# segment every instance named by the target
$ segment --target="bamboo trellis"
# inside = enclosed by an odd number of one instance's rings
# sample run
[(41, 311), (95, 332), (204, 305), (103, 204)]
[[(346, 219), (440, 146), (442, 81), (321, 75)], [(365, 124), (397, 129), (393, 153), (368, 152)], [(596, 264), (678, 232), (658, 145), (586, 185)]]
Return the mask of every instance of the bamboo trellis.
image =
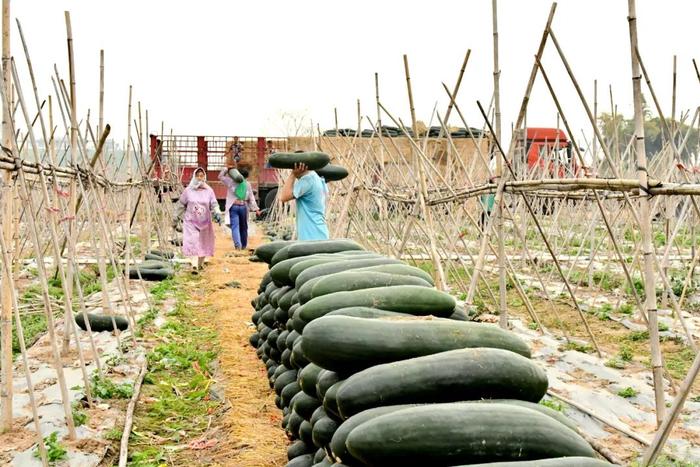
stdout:
[[(648, 328), (659, 431), (644, 457), (645, 466), (658, 456), (700, 370), (696, 331), (687, 323), (688, 291), (694, 288), (696, 265), (700, 258), (694, 238), (700, 213), (695, 197), (700, 194), (696, 165), (700, 154), (687, 144), (698, 119), (699, 109), (690, 109), (676, 121), (676, 62), (675, 57), (671, 122), (665, 119), (637, 43), (635, 1), (629, 0), (630, 49), (635, 107), (635, 132), (624, 151), (619, 150), (622, 139), (618, 125), (612, 135), (604, 137), (598, 125), (598, 83), (594, 82), (594, 103), (591, 109), (553, 28), (556, 5), (551, 6), (508, 148), (501, 145), (496, 6), (494, 0), (494, 108), (482, 109), (484, 136), (456, 139), (449, 132), (447, 120), (453, 109), (463, 127), (471, 128), (458, 104), (458, 90), (469, 56), (468, 52), (453, 92), (443, 83), (450, 104), (444, 115), (435, 109), (429, 118), (440, 123), (440, 137), (418, 134), (406, 56), (404, 62), (409, 92), (410, 126), (394, 116), (382, 103), (378, 76), (375, 72), (376, 115), (364, 117), (373, 130), (372, 137), (315, 135), (311, 140), (296, 142), (299, 148), (323, 150), (331, 155), (332, 162), (347, 167), (351, 176), (331, 186), (326, 213), (332, 235), (352, 237), (369, 248), (410, 261), (434, 273), (437, 285), (445, 281), (451, 292), (464, 298), (467, 307), (500, 312), (501, 326), (508, 321), (506, 293), (512, 288), (540, 333), (560, 333), (572, 340), (570, 324), (545, 329), (543, 312), (532, 305), (530, 295), (549, 304), (557, 323), (562, 306), (573, 310), (583, 328), (583, 337), (603, 356), (580, 298), (585, 285), (594, 290), (606, 289), (605, 278), (620, 276), (611, 295), (635, 309), (634, 317)], [(572, 161), (562, 163), (554, 151), (540, 155), (549, 163), (531, 168), (526, 165), (525, 122), (532, 88), (540, 77), (557, 109), (557, 120), (567, 132), (573, 152)], [(685, 345), (695, 353), (695, 360), (679, 388), (666, 370), (660, 350), (657, 311), (657, 289)], [(576, 110), (564, 109), (541, 60), (548, 44), (564, 68), (591, 128), (583, 133), (586, 148), (582, 150), (567, 117)], [(643, 138), (643, 117), (640, 102), (644, 83), (662, 124), (664, 143), (659, 153), (647, 156)], [(275, 206), (269, 226), (294, 230), (291, 211)], [(495, 194), (494, 213), (478, 222), (483, 210), (479, 197)], [(401, 138), (385, 137), (380, 129), (388, 120), (405, 132)], [(487, 164), (490, 156), (503, 161), (503, 168), (492, 175)], [(666, 384), (675, 394), (675, 401), (666, 414)], [(613, 118), (617, 112), (610, 87), (610, 108)], [(559, 176), (559, 164), (568, 169), (566, 177)], [(571, 166), (582, 168), (572, 174)]]
[[(69, 12), (65, 15), (68, 49), (68, 84), (63, 81), (56, 66), (50, 80), (55, 92), (44, 99), (38, 92), (27, 41), (18, 20), (17, 29), (29, 73), (32, 98), (26, 98), (18, 72), (19, 64), (9, 53), (10, 27), (10, 1), (3, 0), (3, 70), (4, 86), (0, 86), (0, 102), (3, 112), (3, 136), (0, 148), (0, 279), (2, 289), (0, 311), (0, 434), (13, 429), (13, 394), (14, 358), (12, 342), (13, 323), (22, 364), (17, 370), (24, 374), (42, 464), (48, 465), (38, 413), (29, 360), (23, 320), (31, 314), (43, 314), (46, 320), (52, 365), (56, 372), (68, 436), (75, 439), (71, 397), (66, 382), (63, 357), (76, 351), (88, 404), (93, 405), (89, 368), (102, 375), (101, 357), (86, 318), (89, 354), (74, 316), (74, 311), (87, 313), (89, 308), (102, 308), (102, 313), (113, 318), (121, 314), (128, 319), (131, 331), (121, 336), (115, 331), (121, 352), (124, 344), (139, 346), (134, 336), (138, 326), (129, 294), (129, 265), (138, 261), (138, 257), (157, 245), (160, 250), (168, 252), (174, 249), (170, 197), (162, 191), (174, 188), (176, 195), (181, 185), (175, 176), (155, 181), (153, 175), (154, 160), (147, 161), (148, 111), (143, 128), (140, 103), (135, 138), (129, 137), (121, 162), (109, 162), (119, 154), (107, 143), (111, 130), (103, 116), (105, 58), (104, 51), (100, 51), (99, 121), (96, 130), (90, 125), (89, 114), (81, 121), (77, 112), (78, 87), (73, 68), (73, 40)], [(35, 266), (40, 296), (40, 302), (23, 303), (19, 277), (26, 263)], [(81, 283), (82, 268), (95, 264), (101, 291), (96, 293), (96, 298), (86, 296)], [(125, 177), (121, 167), (125, 157), (129, 166), (136, 164), (137, 170)], [(60, 301), (51, 296), (51, 284), (59, 284), (63, 297)], [(135, 250), (133, 233), (139, 233), (140, 251)], [(151, 300), (141, 280), (147, 303)], [(56, 110), (61, 124), (54, 124)], [(109, 294), (110, 287), (116, 290), (117, 297)], [(123, 198), (137, 201), (125, 205)], [(113, 281), (110, 271), (117, 272)]]

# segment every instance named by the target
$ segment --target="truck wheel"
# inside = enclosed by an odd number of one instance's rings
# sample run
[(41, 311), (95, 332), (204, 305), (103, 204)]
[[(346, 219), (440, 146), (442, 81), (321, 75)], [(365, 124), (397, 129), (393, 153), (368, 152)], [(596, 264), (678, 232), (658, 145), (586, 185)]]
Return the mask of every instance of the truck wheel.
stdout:
[(269, 191), (266, 195), (264, 199), (264, 208), (267, 209), (271, 208), (274, 205), (276, 198), (278, 190), (277, 188), (273, 188), (273, 189)]

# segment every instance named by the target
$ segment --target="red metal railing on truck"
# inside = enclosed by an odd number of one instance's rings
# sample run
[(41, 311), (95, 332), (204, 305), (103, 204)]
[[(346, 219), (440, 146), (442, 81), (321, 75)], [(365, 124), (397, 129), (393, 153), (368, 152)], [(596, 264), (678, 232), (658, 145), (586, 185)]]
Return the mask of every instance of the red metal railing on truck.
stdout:
[[(218, 179), (218, 174), (225, 165), (225, 154), (234, 137), (230, 136), (151, 135), (151, 157), (154, 161), (154, 173), (157, 178), (162, 177), (164, 166), (177, 173), (184, 186), (188, 183), (196, 167), (201, 167), (206, 171), (208, 184), (212, 187), (218, 199), (223, 200), (226, 196), (226, 188)], [(268, 142), (271, 142), (274, 151), (288, 151), (288, 142), (286, 138), (264, 137), (238, 137), (243, 148), (240, 166), (248, 169), (250, 173), (249, 180), (259, 200), (264, 197), (264, 193), (278, 185), (277, 171), (267, 165), (268, 149)]]

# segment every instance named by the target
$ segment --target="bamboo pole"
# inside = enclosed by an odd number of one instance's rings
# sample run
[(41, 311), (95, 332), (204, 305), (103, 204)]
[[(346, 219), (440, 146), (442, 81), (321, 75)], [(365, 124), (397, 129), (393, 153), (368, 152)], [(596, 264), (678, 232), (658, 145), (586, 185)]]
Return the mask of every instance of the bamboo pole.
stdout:
[[(11, 298), (13, 279), (10, 267), (1, 272), (2, 280), (0, 292), (0, 378), (3, 382), (0, 386), (0, 433), (11, 430), (13, 417), (12, 402), (13, 395), (12, 372), (13, 357), (12, 352), (12, 303)], [(1, 192), (0, 201), (3, 221), (1, 234), (6, 245), (11, 245), (14, 238), (14, 186), (10, 170), (1, 170), (0, 175)], [(2, 65), (3, 87), (5, 95), (11, 95), (11, 79), (9, 63), (10, 57), (10, 0), (2, 0)], [(3, 106), (2, 127), (2, 144), (7, 148), (12, 150), (13, 133), (11, 126), (10, 106)], [(5, 261), (13, 262), (13, 252), (9, 250)]]
[[(492, 219), (489, 219), (483, 232), (477, 261), (474, 266), (474, 271), (467, 296), (466, 300), (471, 306), (483, 265), (490, 233), (493, 226)], [(515, 126), (517, 132), (522, 124), (537, 73), (537, 65), (535, 61), (532, 68)], [(556, 9), (556, 3), (552, 3), (549, 14), (536, 55), (536, 60), (539, 60), (543, 53), (549, 33), (550, 28)], [(500, 204), (506, 180), (502, 177), (499, 181), (494, 202), (495, 205)], [(512, 138), (510, 148), (508, 153), (512, 154), (515, 148), (517, 138)]]
[[(503, 225), (503, 197), (496, 207), (496, 233), (498, 245), (499, 296), (499, 326), (504, 329), (508, 329), (508, 319), (506, 289), (505, 253)], [(494, 126), (496, 140), (501, 140), (501, 120), (500, 97), (500, 74), (499, 63), (497, 5), (497, 0), (492, 0), (493, 56), (494, 111)], [(496, 177), (503, 177), (503, 154), (495, 154), (497, 164), (496, 167)]]
[[(584, 314), (580, 307), (577, 299), (565, 277), (559, 261), (541, 225), (536, 216), (530, 203), (524, 196), (522, 200), (528, 211), (554, 263), (556, 268), (564, 283), (575, 307), (581, 319), (595, 349), (599, 357), (603, 356), (592, 331)], [(477, 103), (484, 119), (491, 130), (491, 126), (481, 104), (477, 100)], [(508, 159), (503, 158), (510, 173), (514, 176), (514, 171)], [(498, 150), (503, 153), (499, 140), (494, 138), (494, 142)], [(501, 188), (500, 193), (502, 194), (503, 181), (499, 185)], [(536, 61), (539, 63), (539, 56)]]
[[(57, 271), (61, 273), (62, 287), (64, 288), (66, 308), (64, 319), (66, 326), (66, 332), (73, 332), (75, 338), (84, 381), (86, 386), (85, 390), (89, 405), (92, 406), (92, 398), (89, 386), (89, 381), (85, 366), (85, 362), (79, 337), (72, 313), (72, 284), (64, 284), (66, 277), (62, 272), (58, 262), (62, 261), (57, 245), (57, 238), (54, 240), (52, 231), (52, 244), (54, 243), (55, 260), (57, 264)], [(53, 136), (49, 137), (41, 110), (31, 59), (21, 26), (17, 20), (18, 29), (29, 71), (36, 105), (39, 109), (39, 118), (43, 141), (51, 160), (54, 164), (51, 172), (55, 172), (55, 158), (53, 144)], [(19, 81), (15, 75), (17, 92), (19, 104), (25, 119), (28, 120), (28, 113), (25, 106)], [(74, 275), (77, 285), (79, 303), (85, 312), (85, 305), (78, 275)], [(29, 126), (28, 135), (38, 161), (38, 151), (32, 128)], [(75, 255), (70, 255), (67, 262), (68, 270), (77, 270), (78, 266), (75, 260)], [(91, 332), (89, 323), (87, 323), (89, 339), (93, 354), (98, 355), (97, 349)], [(49, 203), (43, 176), (40, 172), (40, 180), (44, 193), (43, 203)], [(55, 195), (53, 207), (55, 212), (60, 212), (60, 208), (57, 197)], [(57, 177), (52, 177), (54, 192), (59, 193)], [(49, 127), (53, 127), (52, 114), (50, 105)], [(16, 72), (13, 61), (11, 61), (13, 74)], [(101, 366), (98, 360), (97, 367)]]
[[(659, 336), (656, 303), (654, 263), (651, 255), (655, 255), (651, 236), (652, 222), (648, 196), (641, 196), (639, 202), (643, 253), (644, 257), (644, 276), (648, 325), (650, 336), (652, 374), (653, 372), (657, 425), (663, 421), (665, 412), (665, 405), (663, 381), (663, 371), (659, 340)], [(642, 103), (641, 80), (642, 78), (638, 58), (635, 51), (638, 47), (636, 13), (636, 0), (628, 0), (628, 18), (630, 38), (632, 71), (633, 96), (634, 100), (635, 148), (639, 181), (642, 190), (646, 190), (648, 186), (647, 161), (644, 137), (644, 119)]]
[[(67, 46), (69, 66), (71, 118), (70, 145), (70, 158), (72, 167), (77, 164), (77, 141), (79, 128), (77, 121), (77, 95), (76, 88), (72, 30), (70, 15), (69, 11), (65, 11), (65, 17), (67, 41)], [(67, 218), (68, 216), (68, 256), (75, 257), (75, 251), (77, 234), (76, 225), (77, 199), (76, 180), (72, 179), (69, 186), (69, 191), (70, 197)], [(75, 325), (72, 315), (68, 316), (70, 310), (66, 310), (65, 325), (63, 340), (62, 354), (67, 354), (69, 350), (70, 340), (70, 330), (71, 324)], [(68, 293), (72, 296), (73, 288), (73, 275), (77, 273), (69, 264), (66, 275), (68, 289)]]
[(98, 128), (97, 134), (98, 140), (101, 136), (104, 128), (104, 51), (102, 48), (100, 51), (100, 67), (99, 90), (99, 97), (98, 120)]
[[(455, 96), (458, 94), (461, 84), (471, 53), (471, 49), (468, 49), (466, 53), (461, 67), (458, 76), (454, 89), (450, 95)], [(450, 99), (444, 118), (445, 126), (448, 130), (442, 129), (439, 137), (449, 133), (448, 124), (449, 126), (449, 119), (452, 110), (455, 104), (454, 99)], [(500, 119), (500, 112), (499, 117)]]
[(337, 108), (334, 108), (334, 116), (335, 126), (336, 136), (338, 136), (338, 117)]
[[(96, 177), (88, 177), (87, 182), (90, 188), (89, 192), (86, 193), (81, 180), (80, 185), (82, 192), (82, 199), (85, 199), (88, 206), (88, 221), (90, 221), (90, 213), (96, 210), (101, 230), (103, 244), (113, 246), (106, 249), (111, 264), (116, 272), (118, 269), (118, 261), (115, 256), (113, 247), (116, 243), (111, 231), (108, 226), (109, 220), (104, 212), (109, 208), (105, 199), (112, 201), (112, 206), (109, 206), (118, 217), (118, 207), (114, 204), (114, 200), (112, 196), (108, 196), (100, 190), (95, 182)], [(116, 281), (118, 290), (121, 296), (130, 325), (132, 329), (136, 329), (136, 323), (131, 306), (129, 295), (128, 286), (124, 279), (124, 275), (118, 273)], [(104, 131), (92, 160), (93, 165), (96, 160), (102, 161), (100, 157), (101, 151), (109, 133), (109, 125), (107, 125)], [(91, 193), (95, 199), (95, 204), (101, 208), (94, 210), (89, 207), (90, 201), (88, 195)], [(80, 138), (80, 143), (84, 157), (84, 161), (87, 161), (87, 149), (84, 140)], [(124, 224), (117, 222), (118, 228), (124, 231), (128, 231)], [(130, 184), (124, 184), (120, 185), (128, 190), (132, 187)], [(115, 314), (110, 302), (109, 309), (111, 315)], [(107, 176), (106, 168), (103, 163), (103, 176)], [(67, 133), (68, 127), (64, 116), (63, 120)], [(119, 343), (119, 332), (115, 332), (118, 341)], [(116, 325), (112, 319), (113, 326), (116, 330)], [(121, 344), (118, 349), (121, 353)], [(61, 110), (63, 113), (63, 106)]]
[[(331, 238), (337, 238), (341, 234), (342, 226), (343, 226), (350, 207), (350, 203), (354, 200), (354, 188), (360, 183), (361, 177), (361, 171), (358, 170), (353, 173), (349, 183), (350, 188), (348, 196), (347, 196), (338, 216), (336, 219), (336, 224), (332, 231)], [(354, 141), (350, 146), (350, 151), (352, 151), (354, 145)], [(280, 181), (283, 177), (279, 177)], [(361, 160), (364, 161), (364, 156)]]
[[(601, 215), (613, 246), (627, 281), (632, 291), (637, 307), (642, 315), (647, 321), (647, 316), (644, 310), (640, 299), (637, 293), (628, 268), (620, 249), (615, 234), (612, 229), (612, 226), (608, 218), (597, 190), (593, 190), (596, 203)], [(583, 158), (575, 141), (570, 126), (552, 86), (547, 74), (541, 64), (539, 63), (541, 73), (564, 124), (565, 127), (570, 136), (570, 140), (579, 161), (582, 164)], [(591, 257), (591, 262), (593, 261), (593, 257)]]
[(676, 107), (677, 85), (677, 57), (674, 53), (673, 60), (672, 85), (672, 106), (671, 119), (672, 123), (671, 128), (673, 134), (676, 124)]
[[(48, 467), (48, 460), (45, 446), (44, 444), (34, 391), (34, 387), (31, 375), (31, 368), (28, 361), (22, 321), (21, 320), (17, 292), (12, 284), (10, 290), (10, 298), (13, 305), (17, 336), (20, 347), (25, 378), (35, 432), (37, 439), (37, 445), (43, 467)], [(12, 277), (12, 263), (10, 259), (8, 248), (3, 236), (0, 234), (0, 255), (4, 268), (3, 277)]]
[[(662, 130), (668, 141), (673, 153), (675, 163), (682, 163), (681, 151), (676, 146), (674, 140), (674, 135), (669, 126), (667, 121), (664, 117), (657, 97), (648, 75), (640, 54), (638, 48), (634, 48), (633, 52), (641, 70), (640, 81), (642, 76), (644, 77), (652, 98), (652, 100), (657, 110), (661, 124)], [(694, 198), (690, 196), (690, 201), (696, 214), (700, 216), (700, 208)], [(686, 182), (689, 182), (689, 178), (686, 172), (682, 170), (681, 175)], [(670, 168), (669, 173), (674, 168)], [(653, 208), (649, 211), (653, 212)]]
[[(383, 136), (382, 132), (380, 103), (379, 90), (379, 82), (378, 73), (374, 73), (375, 94), (375, 98), (377, 118), (377, 128), (374, 129), (380, 144), (378, 165), (379, 163), (379, 180), (384, 179), (385, 169), (385, 158), (384, 145), (382, 140)], [(388, 219), (387, 204), (384, 199), (379, 200), (379, 214), (381, 218)], [(387, 227), (386, 234), (388, 240), (390, 237), (390, 222), (385, 223)], [(390, 248), (388, 241), (386, 246)]]
[[(600, 140), (602, 149), (607, 161), (613, 161), (604, 144), (603, 139), (593, 117), (590, 109), (583, 95), (576, 79), (573, 73), (553, 31), (550, 28), (549, 34), (572, 81), (595, 132), (596, 137)], [(658, 328), (656, 321), (652, 325), (647, 313), (647, 323), (650, 328), (650, 336), (652, 351), (652, 365), (655, 377), (663, 375), (663, 360), (659, 349)], [(630, 209), (636, 223), (644, 230), (642, 226), (645, 223), (642, 221), (643, 215), (638, 213), (629, 197), (628, 193), (623, 193), (624, 198)], [(634, 45), (631, 37), (632, 53), (636, 62), (643, 72), (644, 69), (636, 45), (636, 27), (634, 33), (635, 40)], [(644, 254), (644, 260), (650, 262), (652, 266), (652, 275), (653, 273), (653, 267), (658, 261), (653, 250), (653, 245), (650, 245), (651, 249), (651, 254)], [(665, 410), (665, 405), (663, 401), (663, 381), (656, 382), (658, 378), (655, 381), (655, 391), (661, 391), (661, 411)], [(646, 186), (638, 182), (636, 183), (641, 187), (640, 192), (645, 192), (650, 195), (655, 194), (653, 188), (651, 188), (645, 175)], [(653, 89), (648, 81), (647, 81), (659, 113), (664, 129), (666, 129), (666, 123), (660, 111)], [(649, 288), (649, 284), (645, 284), (645, 290), (655, 291), (647, 294), (647, 298), (651, 298), (654, 303), (654, 312), (656, 304), (655, 287)], [(650, 214), (652, 211), (647, 204), (647, 214), (646, 219), (649, 230), (649, 241), (651, 242), (650, 238), (651, 220)], [(609, 164), (615, 175), (619, 177), (619, 171), (615, 165), (611, 163)], [(667, 279), (660, 267), (659, 272), (663, 281), (667, 284)], [(654, 349), (656, 349), (658, 367), (654, 367)], [(641, 86), (639, 82), (642, 78), (641, 73), (636, 80), (633, 76), (633, 81)], [(633, 138), (635, 144), (643, 143), (643, 139)], [(690, 198), (697, 213), (700, 212), (694, 200)], [(630, 19), (630, 36), (632, 37), (633, 22)], [(646, 165), (644, 165), (644, 170), (638, 170), (638, 174), (643, 171), (646, 175)], [(641, 93), (639, 96), (639, 108), (641, 112)], [(677, 315), (682, 322), (683, 318), (678, 311)], [(654, 185), (660, 182), (652, 181)], [(657, 393), (657, 408), (659, 402)], [(671, 141), (672, 146), (675, 151), (675, 147)], [(647, 156), (643, 154), (645, 161)], [(643, 195), (641, 198), (647, 199)], [(671, 303), (675, 303), (674, 299)]]
[[(150, 185), (145, 174), (146, 172), (143, 166), (143, 162), (141, 158), (142, 152), (141, 153), (138, 160), (137, 167), (141, 174), (141, 178), (139, 194), (137, 201), (141, 198), (141, 193), (145, 193), (144, 197), (145, 201), (143, 205), (144, 209), (149, 209), (150, 205), (153, 201), (152, 196), (147, 188), (151, 186)], [(147, 302), (149, 306), (153, 306), (153, 302), (142, 276), (140, 270), (137, 268), (135, 269)], [(150, 241), (150, 234), (144, 242), (144, 247), (149, 249), (145, 251), (140, 252), (143, 254), (150, 251), (150, 246), (146, 242)], [(140, 124), (137, 127), (135, 121), (135, 128), (139, 137), (140, 133), (139, 130)], [(134, 208), (134, 215), (138, 207), (138, 203)], [(131, 230), (131, 224), (127, 230), (130, 234)], [(130, 250), (130, 244), (127, 242), (127, 249)], [(151, 167), (152, 167), (155, 161), (151, 161)], [(144, 222), (145, 225), (149, 220), (145, 219)], [(136, 263), (136, 259), (134, 257), (134, 263)]]
[[(31, 236), (35, 252), (38, 272), (47, 320), (47, 328), (52, 348), (55, 369), (57, 373), (57, 377), (59, 386), (70, 439), (76, 439), (75, 428), (72, 417), (72, 410), (69, 397), (56, 336), (55, 333), (55, 323), (53, 317), (52, 303), (48, 293), (48, 283), (47, 276), (44, 264), (44, 258), (39, 238), (38, 229), (34, 217), (30, 215), (28, 219), (29, 232)], [(27, 203), (32, 211), (34, 210), (32, 197), (28, 190), (28, 184), (25, 177), (24, 171), (20, 168), (17, 172), (20, 191), (20, 197), (23, 202)], [(8, 104), (3, 90), (2, 95), (5, 107)]]
[(546, 392), (551, 396), (558, 399), (567, 404), (577, 409), (598, 420), (604, 424), (624, 434), (630, 438), (644, 445), (648, 446), (650, 443), (648, 440), (636, 433), (614, 421), (608, 419), (591, 409), (585, 407), (573, 400), (569, 399), (550, 389)]
[[(145, 252), (151, 252), (151, 240), (153, 227), (152, 216), (156, 213), (150, 204), (154, 204), (154, 192), (150, 183), (150, 176), (149, 172), (145, 170), (146, 165), (145, 161), (149, 156), (148, 146), (149, 144), (149, 118), (148, 111), (146, 108), (145, 113), (145, 132), (143, 132), (141, 136), (144, 142), (144, 150), (142, 147), (142, 153), (144, 172), (142, 178), (144, 187), (143, 189), (147, 197), (145, 226), (146, 248)], [(155, 224), (156, 230), (156, 236), (160, 239), (160, 233), (158, 228), (158, 224)]]
[[(109, 220), (105, 214), (103, 209), (97, 209), (98, 226), (99, 240), (106, 245), (112, 245), (112, 248), (105, 248), (108, 254), (108, 258), (113, 269), (118, 272), (118, 260), (115, 255), (114, 250), (115, 241), (108, 227)], [(121, 299), (124, 304), (125, 310), (132, 329), (136, 329), (135, 324), (135, 320), (131, 311), (126, 285), (123, 280), (123, 276), (117, 272), (116, 279), (117, 288)], [(88, 195), (91, 191), (95, 200), (95, 204), (106, 208), (105, 195), (94, 184), (90, 184), (88, 193), (80, 180), (79, 186), (84, 194), (85, 199), (88, 199)], [(120, 332), (117, 329), (116, 324), (112, 318), (113, 327), (115, 330), (115, 335), (121, 352)], [(107, 276), (100, 276), (103, 291), (106, 295), (107, 287)], [(111, 299), (108, 303), (108, 314), (114, 317), (115, 311)], [(88, 220), (95, 219), (92, 215), (93, 210), (88, 208)], [(106, 130), (103, 134), (103, 139), (106, 135), (110, 125), (107, 125)]]
[[(133, 180), (131, 146), (131, 126), (132, 104), (132, 85), (129, 86), (128, 103), (128, 121), (127, 132), (126, 149), (125, 156), (127, 160), (127, 178), (131, 183)], [(130, 293), (129, 286), (130, 282), (129, 271), (131, 267), (131, 248), (130, 229), (122, 229), (122, 232), (125, 236), (125, 242), (126, 246), (125, 251), (125, 265), (123, 277), (127, 301), (130, 302)], [(128, 189), (126, 196), (126, 213), (131, 213), (132, 209), (132, 189)]]
[[(613, 96), (612, 87), (610, 84), (609, 90), (611, 105), (611, 110), (613, 118), (614, 129), (613, 138), (613, 142), (615, 158), (616, 163), (621, 166), (622, 162), (620, 150), (619, 135), (619, 131), (620, 123), (618, 123), (617, 112), (617, 107), (614, 103)], [(613, 161), (610, 159), (609, 163), (612, 170)]]
[[(591, 162), (593, 177), (598, 177), (598, 164), (597, 157), (598, 159), (597, 139), (593, 135), (591, 149)], [(598, 119), (598, 91), (597, 78), (594, 81), (594, 119), (597, 125)], [(595, 230), (591, 230), (589, 241), (589, 244), (592, 245), (595, 234)], [(593, 283), (593, 268), (589, 268), (589, 283)], [(580, 166), (585, 167), (585, 163), (581, 157)], [(576, 146), (572, 141), (570, 145)], [(582, 242), (583, 245), (586, 242)]]
[[(102, 302), (103, 310), (109, 310), (111, 305), (109, 296), (106, 290), (106, 282), (107, 272), (105, 258), (105, 251), (106, 246), (103, 242), (101, 236), (98, 236), (95, 247), (96, 254), (98, 261), (98, 270), (102, 281), (104, 281), (102, 293), (103, 300)], [(105, 69), (104, 50), (100, 49), (99, 96), (98, 119), (98, 140), (104, 141), (103, 134), (105, 130), (104, 123), (104, 73)], [(111, 131), (108, 127), (107, 132)], [(99, 151), (100, 156), (101, 158), (101, 151)], [(92, 237), (94, 242), (94, 237)]]
[(650, 446), (644, 454), (641, 466), (645, 467), (653, 463), (661, 452), (668, 438), (689, 394), (692, 389), (693, 384), (700, 372), (700, 353), (696, 354), (691, 367), (682, 384), (673, 402), (669, 412), (658, 429)]
[[(453, 189), (438, 170), (431, 165), (427, 157), (415, 141), (410, 137), (407, 138), (412, 147), (414, 154), (422, 158), (422, 162), (434, 171), (445, 187), (450, 191), (454, 193)], [(401, 257), (401, 253), (407, 241), (410, 230), (415, 224), (417, 228), (421, 228), (414, 220), (415, 216), (411, 216), (406, 225), (406, 229), (403, 235), (401, 245), (396, 257)], [(405, 126), (394, 118), (389, 111), (380, 104), (382, 109), (397, 126), (405, 133), (407, 133)], [(389, 140), (403, 160), (403, 164), (408, 166), (408, 161), (405, 159), (391, 137)], [(464, 210), (463, 214), (475, 225), (477, 224), (473, 219), (468, 211)], [(487, 289), (494, 301), (496, 301), (487, 282)], [(442, 125), (444, 126), (444, 122), (437, 116)], [(455, 108), (459, 113), (459, 109), (455, 102)], [(431, 182), (435, 185), (435, 181), (431, 178)], [(406, 186), (410, 186), (409, 182), (405, 182)], [(466, 269), (466, 265), (462, 262), (462, 266)], [(469, 255), (472, 262), (475, 260)], [(419, 207), (417, 202), (415, 208)], [(467, 173), (468, 182), (470, 180)], [(453, 223), (456, 222), (453, 217)]]
[(135, 381), (133, 395), (127, 407), (125, 419), (125, 423), (121, 438), (118, 465), (120, 467), (126, 467), (128, 459), (128, 448), (129, 440), (133, 425), (133, 416), (140, 394), (143, 381), (148, 368), (147, 361), (145, 359)]
[[(57, 230), (58, 223), (57, 216), (58, 212), (52, 210), (48, 223), (50, 244), (53, 248), (58, 274), (64, 294), (63, 300), (65, 305), (64, 314), (64, 330), (63, 343), (69, 342), (71, 332), (74, 336), (76, 341), (76, 347), (80, 364), (80, 369), (83, 377), (88, 404), (92, 405), (89, 383), (84, 357), (73, 313), (72, 283), (68, 284), (68, 280), (73, 280), (75, 276), (70, 276), (64, 267), (60, 252)], [(40, 153), (37, 142), (30, 124), (29, 114), (25, 103), (14, 60), (10, 60), (18, 100), (22, 114), (27, 125), (32, 149), (35, 159), (38, 163)], [(48, 192), (48, 185), (43, 171), (39, 170), (38, 174), (43, 201), (46, 206), (51, 204)], [(69, 271), (75, 268), (74, 259), (76, 255), (71, 255), (66, 267)], [(69, 435), (70, 439), (75, 439), (75, 431), (69, 429)], [(66, 395), (66, 403), (71, 404)], [(27, 188), (27, 196), (31, 196)], [(65, 211), (61, 210), (63, 214), (65, 220)], [(25, 183), (23, 177), (20, 183)], [(72, 415), (69, 426), (72, 424)], [(48, 145), (46, 138), (44, 143)]]
[[(540, 333), (544, 333), (544, 328), (536, 312), (529, 299), (523, 290), (518, 280), (515, 269), (505, 254), (504, 256), (510, 269), (509, 274), (510, 279), (515, 286), (517, 292), (523, 301), (529, 313), (538, 326)], [(447, 129), (446, 122), (442, 120), (438, 114), (438, 120), (447, 137), (449, 143), (454, 149), (454, 143)], [(477, 223), (463, 204), (462, 206), (463, 214), (467, 217), (473, 226), (478, 227)], [(453, 225), (457, 223), (451, 210), (447, 212)], [(446, 180), (442, 179), (450, 191), (453, 191), (451, 185)], [(460, 256), (459, 260), (465, 271), (468, 271)], [(462, 167), (464, 163), (460, 157), (458, 160)], [(519, 233), (517, 226), (514, 225), (516, 233)], [(450, 99), (453, 104), (455, 104), (451, 94)], [(444, 232), (444, 225), (441, 223), (437, 223), (442, 227)], [(468, 248), (462, 239), (463, 244), (466, 250)], [(440, 176), (439, 171), (437, 176)]]
[[(146, 179), (148, 175), (142, 165), (144, 165), (143, 159), (144, 155), (143, 146), (143, 134), (142, 119), (141, 102), (137, 101), (138, 121), (138, 125), (134, 125), (137, 132), (139, 145), (138, 152), (139, 150), (138, 157), (139, 162), (137, 165), (141, 174), (142, 185), (139, 191), (139, 197), (142, 195), (148, 197), (150, 193), (145, 184)], [(141, 254), (150, 253), (150, 228), (148, 210), (149, 203), (147, 199), (146, 202), (141, 205), (141, 215), (142, 219), (141, 232), (141, 239), (142, 249)]]
[[(436, 285), (439, 290), (447, 290), (447, 283), (443, 268), (435, 246), (434, 229), (432, 215), (425, 204), (425, 200), (427, 196), (427, 189), (423, 164), (414, 153), (415, 162), (417, 166), (419, 189), (419, 198), (420, 208), (429, 230), (429, 238), (430, 252), (437, 276)], [(417, 130), (417, 123), (415, 113), (408, 61), (407, 57), (404, 53), (403, 58), (406, 82), (414, 137), (418, 137)]]
[[(597, 144), (598, 142), (594, 135), (592, 139), (592, 144), (591, 148), (592, 154), (592, 163), (593, 173), (597, 178), (598, 164), (598, 151)], [(598, 85), (597, 78), (594, 82), (594, 119), (597, 124), (598, 121)]]

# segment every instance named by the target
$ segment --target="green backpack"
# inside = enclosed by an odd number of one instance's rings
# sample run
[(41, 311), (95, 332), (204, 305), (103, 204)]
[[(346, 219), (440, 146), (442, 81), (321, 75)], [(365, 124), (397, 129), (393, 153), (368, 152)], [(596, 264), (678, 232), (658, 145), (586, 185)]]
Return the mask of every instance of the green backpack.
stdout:
[(234, 193), (239, 200), (245, 200), (247, 196), (247, 183), (244, 181), (237, 186)]

